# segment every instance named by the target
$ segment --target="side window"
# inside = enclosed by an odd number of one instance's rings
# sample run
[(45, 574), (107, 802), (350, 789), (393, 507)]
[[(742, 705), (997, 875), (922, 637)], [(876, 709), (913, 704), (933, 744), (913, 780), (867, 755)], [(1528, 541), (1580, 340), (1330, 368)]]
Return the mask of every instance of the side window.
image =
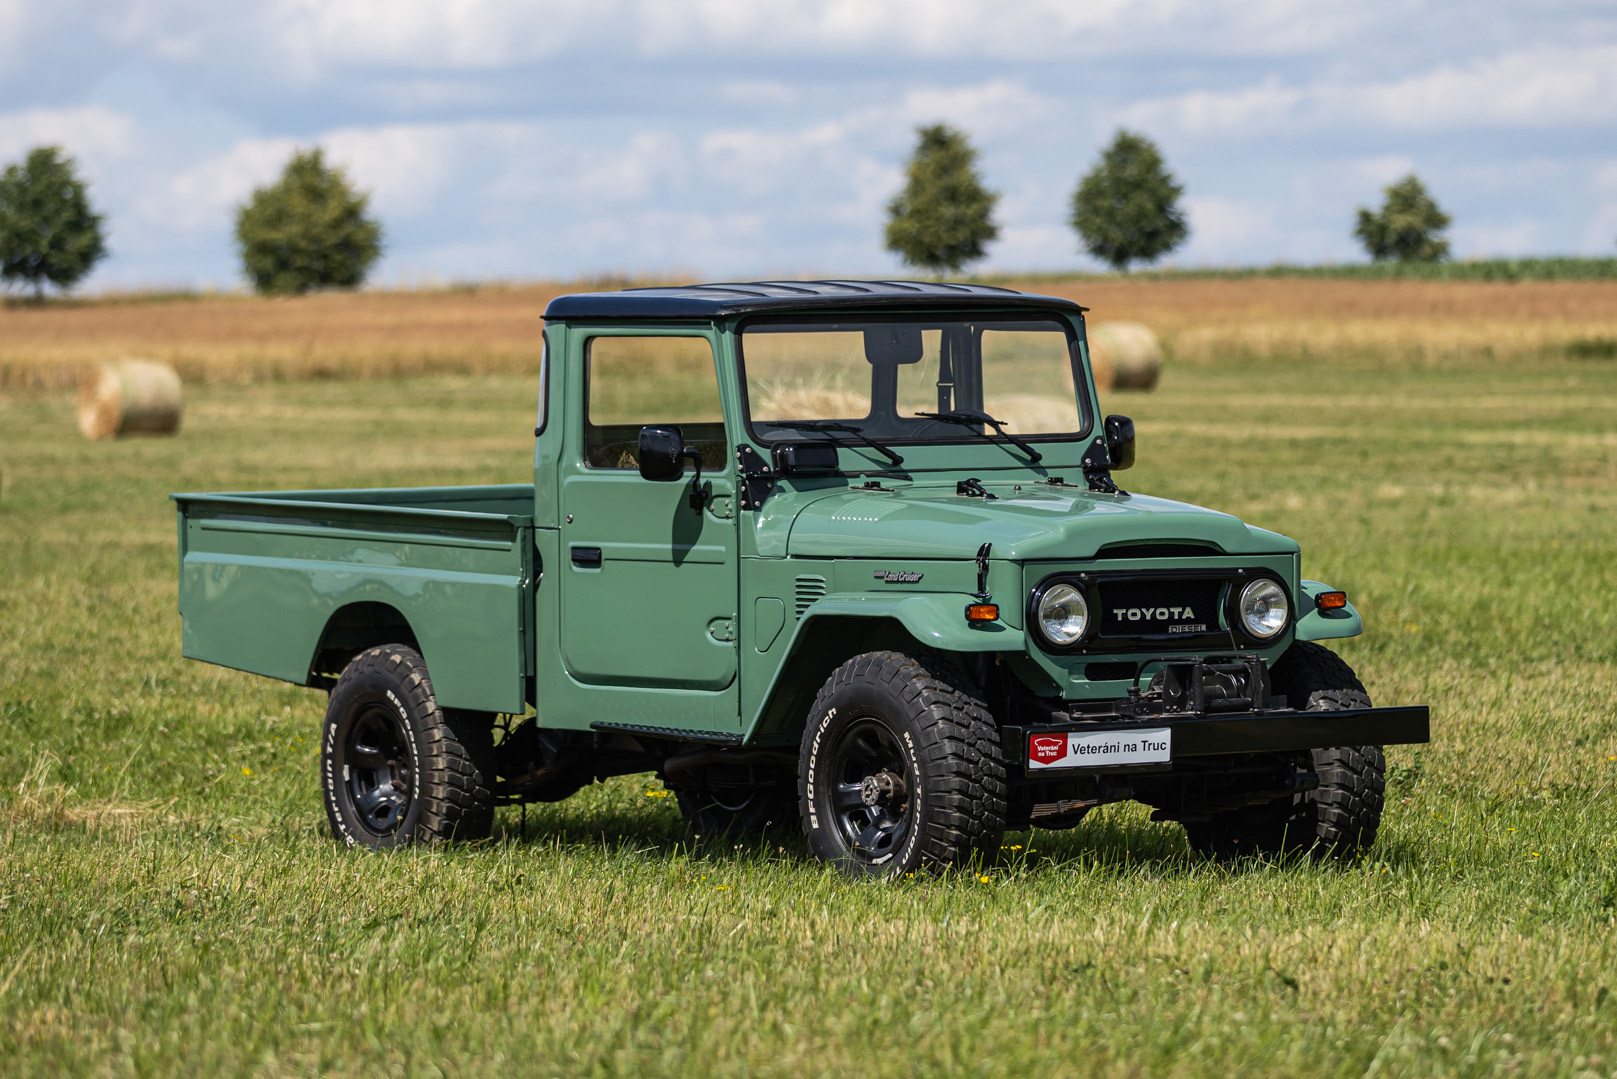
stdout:
[(649, 424), (678, 424), (683, 430), (686, 442), (700, 449), (704, 470), (718, 471), (729, 466), (721, 402), (711, 346), (706, 338), (599, 336), (586, 343), (585, 457), (589, 467), (609, 469), (636, 469), (639, 430)]

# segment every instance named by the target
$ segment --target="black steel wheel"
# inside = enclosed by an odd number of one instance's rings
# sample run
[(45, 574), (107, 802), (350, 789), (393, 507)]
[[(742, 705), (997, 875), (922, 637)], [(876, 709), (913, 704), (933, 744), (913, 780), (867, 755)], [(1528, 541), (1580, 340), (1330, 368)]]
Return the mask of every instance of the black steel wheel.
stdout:
[(832, 779), (832, 817), (848, 850), (859, 860), (879, 865), (900, 852), (915, 825), (916, 805), (909, 793), (921, 785), (917, 763), (908, 758), (891, 728), (879, 718), (861, 718), (846, 726), (829, 750), (829, 773)]
[(996, 725), (969, 681), (938, 656), (873, 651), (846, 661), (825, 683), (812, 706), (800, 756), (801, 815), (811, 851), (854, 876), (894, 877), (924, 869), (940, 869), (996, 856), (1005, 821), (1005, 773)]
[(321, 777), (328, 822), (335, 838), (350, 846), (384, 849), (420, 842), (485, 838), (492, 829), (494, 805), (490, 716), (443, 709), (437, 703), (424, 660), (415, 649), (399, 644), (369, 649), (351, 660), (331, 692), (321, 742)]
[(401, 718), (394, 710), (370, 702), (350, 726), (343, 745), (344, 777), (348, 796), (361, 827), (376, 841), (393, 836), (407, 817), (413, 805), (416, 786), (416, 758), (413, 744)]

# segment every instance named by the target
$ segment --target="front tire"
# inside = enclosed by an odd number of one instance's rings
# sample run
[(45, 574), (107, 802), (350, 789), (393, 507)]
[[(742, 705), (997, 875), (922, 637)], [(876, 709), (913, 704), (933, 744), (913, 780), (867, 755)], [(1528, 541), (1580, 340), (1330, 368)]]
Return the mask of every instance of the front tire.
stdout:
[(492, 830), (494, 807), (491, 736), (485, 716), (440, 709), (423, 659), (415, 649), (402, 645), (386, 645), (362, 652), (348, 664), (332, 690), (321, 739), (321, 776), (328, 821), (334, 838), (350, 846), (384, 850), (412, 843), (484, 839)]
[[(1350, 857), (1375, 843), (1384, 803), (1386, 763), (1381, 746), (1348, 746), (1309, 750), (1309, 763), (1318, 781), (1317, 788), (1276, 802), (1213, 813), (1208, 820), (1185, 822), (1190, 845), (1204, 854), (1224, 860), (1246, 855), (1280, 855), (1310, 853), (1319, 857)], [(1329, 649), (1311, 642), (1295, 642), (1270, 671), (1275, 691), (1286, 696), (1289, 706), (1309, 712), (1371, 707), (1371, 699), (1349, 665)]]
[(821, 688), (811, 708), (800, 755), (800, 810), (810, 851), (853, 876), (890, 879), (920, 870), (945, 869), (977, 859), (988, 861), (997, 855), (1006, 822), (1006, 785), (998, 729), (976, 691), (958, 671), (937, 656), (883, 651), (859, 655), (841, 665)]

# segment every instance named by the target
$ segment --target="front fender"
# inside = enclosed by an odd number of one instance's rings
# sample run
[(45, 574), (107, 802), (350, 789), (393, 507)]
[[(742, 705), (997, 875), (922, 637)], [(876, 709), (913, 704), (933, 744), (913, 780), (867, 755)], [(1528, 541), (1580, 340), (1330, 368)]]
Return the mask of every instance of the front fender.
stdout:
[(1300, 584), (1302, 613), (1296, 622), (1295, 639), (1302, 641), (1313, 641), (1357, 636), (1363, 632), (1362, 618), (1350, 601), (1345, 608), (1328, 611), (1318, 609), (1315, 605), (1316, 597), (1322, 592), (1337, 591), (1330, 586), (1319, 581), (1303, 580)]
[(816, 617), (886, 618), (896, 620), (921, 645), (945, 651), (1022, 651), (1025, 647), (1025, 633), (1002, 622), (968, 624), (965, 618), (965, 607), (973, 600), (970, 596), (945, 593), (927, 593), (903, 596), (876, 595), (862, 596), (833, 596), (816, 602), (807, 609), (788, 649)]
[(886, 649), (929, 648), (947, 652), (1022, 652), (1027, 646), (1023, 630), (999, 622), (973, 625), (966, 622), (964, 609), (972, 597), (962, 593), (925, 593), (910, 595), (838, 595), (819, 600), (807, 608), (785, 646), (783, 658), (772, 675), (758, 707), (745, 728), (744, 739), (795, 740), (812, 699), (829, 674), (841, 663), (862, 652)]

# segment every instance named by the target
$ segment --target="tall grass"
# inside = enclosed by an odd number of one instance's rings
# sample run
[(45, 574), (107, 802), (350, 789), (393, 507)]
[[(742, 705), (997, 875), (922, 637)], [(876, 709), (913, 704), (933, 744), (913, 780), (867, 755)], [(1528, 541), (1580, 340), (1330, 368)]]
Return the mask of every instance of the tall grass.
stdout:
[[(173, 364), (188, 383), (374, 378), (453, 374), (520, 374), (536, 370), (545, 305), (561, 292), (620, 287), (627, 282), (602, 280), (559, 284), (324, 295), (271, 299), (234, 295), (177, 297), (156, 301), (131, 298), (0, 307), (0, 392), (71, 387), (98, 361), (139, 355)], [(1090, 307), (1092, 320), (1143, 320), (1163, 338), (1173, 358), (1183, 362), (1242, 362), (1246, 356), (1305, 355), (1348, 362), (1499, 358), (1514, 361), (1550, 356), (1608, 357), (1617, 337), (1617, 280), (1497, 282), (1492, 281), (1346, 280), (1303, 277), (1120, 276), (1011, 279), (1010, 284), (1073, 298)]]

